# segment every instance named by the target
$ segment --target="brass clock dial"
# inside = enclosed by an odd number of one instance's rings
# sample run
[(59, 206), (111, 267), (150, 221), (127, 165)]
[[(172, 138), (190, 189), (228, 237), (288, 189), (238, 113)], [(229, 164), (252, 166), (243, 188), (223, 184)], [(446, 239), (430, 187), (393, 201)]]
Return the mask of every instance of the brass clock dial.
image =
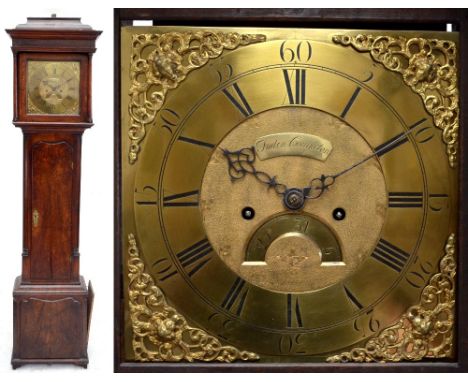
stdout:
[(27, 90), (28, 114), (46, 114), (69, 115), (79, 115), (80, 109), (80, 63), (73, 61), (39, 61), (29, 60), (27, 67), (28, 78), (27, 83)]
[(401, 76), (375, 64), (371, 57), (333, 43), (329, 32), (304, 31), (292, 37), (286, 29), (266, 33), (266, 41), (230, 51), (191, 73), (166, 98), (145, 138), (135, 163), (130, 164), (124, 156), (124, 232), (134, 233), (147, 269), (168, 300), (191, 324), (235, 347), (257, 353), (261, 361), (284, 360), (319, 360), (359, 345), (396, 321), (410, 306), (417, 303), (423, 287), (437, 268), (447, 238), (453, 228), (456, 203), (454, 172), (449, 165), (440, 133), (418, 95), (405, 84)]

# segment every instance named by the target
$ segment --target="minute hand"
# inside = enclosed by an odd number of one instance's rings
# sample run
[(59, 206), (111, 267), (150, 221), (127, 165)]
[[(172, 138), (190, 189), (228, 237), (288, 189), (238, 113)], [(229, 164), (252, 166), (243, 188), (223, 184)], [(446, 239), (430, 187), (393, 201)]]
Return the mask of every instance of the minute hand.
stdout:
[(397, 143), (407, 138), (407, 136), (418, 126), (416, 125), (411, 128), (404, 133), (399, 135), (389, 142), (379, 148), (371, 154), (347, 168), (335, 174), (330, 176), (334, 181), (338, 177), (348, 172), (366, 162), (370, 159), (379, 154), (386, 151), (389, 148), (393, 146)]
[(310, 199), (315, 199), (321, 196), (325, 190), (329, 188), (335, 181), (335, 179), (344, 174), (359, 166), (375, 156), (380, 154), (384, 152), (401, 141), (407, 138), (407, 136), (420, 124), (417, 124), (406, 131), (402, 134), (396, 137), (389, 142), (380, 147), (375, 151), (371, 154), (341, 171), (333, 175), (328, 175), (322, 174), (319, 178), (315, 178), (310, 181), (310, 184), (305, 198)]

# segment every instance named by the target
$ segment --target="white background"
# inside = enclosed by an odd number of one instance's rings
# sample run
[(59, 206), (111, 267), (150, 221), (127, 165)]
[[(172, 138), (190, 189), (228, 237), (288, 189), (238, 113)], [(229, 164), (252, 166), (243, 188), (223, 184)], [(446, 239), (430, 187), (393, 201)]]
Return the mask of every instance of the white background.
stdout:
[[(2, 0), (0, 7), (0, 209), (0, 373), (1, 381), (33, 381), (77, 380), (102, 378), (120, 380), (136, 377), (112, 374), (113, 368), (113, 93), (113, 7), (161, 7), (163, 3), (155, 1), (117, 1), (109, 2), (94, 0), (55, 1), (49, 0)], [(21, 271), (22, 226), (22, 132), (11, 124), (13, 108), (12, 104), (13, 66), (10, 37), (1, 30), (26, 22), (27, 16), (44, 17), (56, 12), (59, 17), (81, 17), (83, 23), (91, 25), (95, 29), (104, 31), (97, 42), (97, 51), (93, 59), (93, 114), (95, 126), (83, 135), (80, 239), (81, 273), (88, 280), (92, 280), (96, 294), (88, 352), (90, 360), (88, 370), (72, 366), (46, 365), (24, 366), (12, 372), (10, 364), (12, 341), (12, 292), (14, 279)], [(313, 2), (309, 1), (280, 1), (276, 0), (252, 2), (243, 0), (227, 2), (211, 1), (174, 1), (172, 5), (191, 7), (199, 6), (212, 7), (226, 6), (237, 7), (276, 7), (348, 6), (344, 1)], [(389, 375), (354, 375), (332, 374), (327, 378), (359, 380), (368, 379), (390, 380), (397, 377)], [(399, 0), (388, 4), (360, 3), (360, 6), (430, 6), (427, 1), (415, 1), (407, 2)], [(198, 375), (185, 375), (189, 379), (218, 380), (220, 375)], [(284, 376), (278, 375), (271, 376), (259, 375), (252, 378), (283, 380)], [(228, 374), (220, 376), (224, 380), (237, 380), (243, 376)], [(295, 375), (291, 378), (309, 380), (318, 376)], [(415, 376), (426, 380), (437, 378), (433, 376)], [(175, 380), (183, 379), (183, 375), (170, 375)], [(152, 375), (138, 377), (144, 379), (159, 377)], [(461, 1), (453, 6), (463, 6)]]

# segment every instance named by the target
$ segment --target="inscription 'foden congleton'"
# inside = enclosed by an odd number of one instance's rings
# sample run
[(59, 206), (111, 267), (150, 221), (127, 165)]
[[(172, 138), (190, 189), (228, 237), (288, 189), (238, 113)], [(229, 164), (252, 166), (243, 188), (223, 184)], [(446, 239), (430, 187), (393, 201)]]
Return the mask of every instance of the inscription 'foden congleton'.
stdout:
[(263, 136), (257, 139), (255, 143), (255, 150), (257, 155), (260, 160), (263, 160), (280, 156), (303, 156), (324, 161), (327, 159), (332, 150), (331, 142), (323, 138), (311, 134), (295, 133), (291, 133), (280, 133)]

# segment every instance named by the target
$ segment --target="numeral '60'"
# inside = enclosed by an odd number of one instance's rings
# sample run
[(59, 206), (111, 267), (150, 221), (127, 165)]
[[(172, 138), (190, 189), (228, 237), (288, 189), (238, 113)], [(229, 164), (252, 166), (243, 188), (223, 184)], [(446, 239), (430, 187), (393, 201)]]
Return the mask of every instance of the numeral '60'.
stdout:
[(286, 45), (289, 41), (284, 41), (280, 47), (280, 56), (282, 61), (287, 63), (296, 62), (300, 62), (305, 63), (310, 61), (312, 57), (312, 46), (309, 41), (302, 41), (296, 44), (295, 48), (287, 47)]

